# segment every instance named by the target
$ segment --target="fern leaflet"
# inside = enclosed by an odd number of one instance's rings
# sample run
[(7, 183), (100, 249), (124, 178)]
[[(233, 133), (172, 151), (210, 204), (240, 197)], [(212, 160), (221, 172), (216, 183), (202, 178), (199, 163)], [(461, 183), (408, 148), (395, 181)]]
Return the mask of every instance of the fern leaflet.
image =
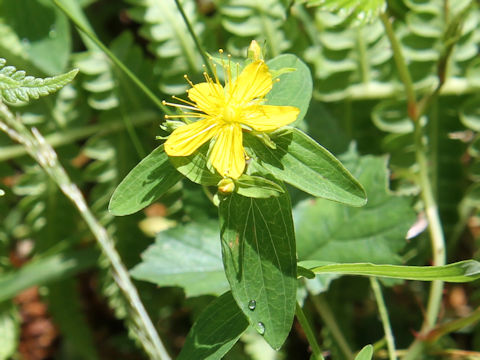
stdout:
[(6, 60), (0, 57), (0, 99), (9, 103), (27, 102), (32, 98), (37, 99), (41, 96), (45, 96), (57, 91), (70, 82), (75, 77), (79, 69), (75, 69), (67, 73), (52, 77), (43, 78), (36, 78), (32, 76), (26, 76), (25, 71), (18, 70), (13, 66), (6, 66)]

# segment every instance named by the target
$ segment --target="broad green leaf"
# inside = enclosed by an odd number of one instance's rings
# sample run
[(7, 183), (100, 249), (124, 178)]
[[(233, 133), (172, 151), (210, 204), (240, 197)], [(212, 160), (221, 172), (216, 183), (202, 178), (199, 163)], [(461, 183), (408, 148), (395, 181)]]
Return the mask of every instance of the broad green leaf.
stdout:
[(393, 195), (388, 192), (388, 172), (385, 158), (366, 156), (359, 158), (355, 157), (350, 160), (346, 161), (347, 166), (365, 187), (369, 200), (366, 206), (362, 208), (354, 208), (320, 199), (307, 199), (297, 204), (294, 210), (298, 257), (301, 261), (310, 259), (341, 262), (355, 262), (396, 263), (400, 262), (399, 252), (406, 244), (405, 238), (408, 230), (415, 220), (415, 214), (408, 198)]
[(206, 307), (195, 322), (188, 335), (181, 352), (177, 360), (203, 359), (206, 360), (220, 360), (238, 340), (248, 327), (248, 322), (236, 303), (230, 291), (215, 299), (207, 308)]
[(311, 6), (319, 6), (321, 9), (329, 11), (338, 11), (340, 15), (352, 16), (352, 15), (362, 22), (371, 21), (377, 17), (379, 13), (385, 9), (386, 5), (386, 0), (364, 0), (360, 1), (356, 0), (309, 0), (308, 3)]
[(211, 167), (208, 162), (208, 154), (209, 144), (207, 143), (199, 149), (189, 156), (171, 156), (170, 161), (180, 173), (195, 183), (207, 186), (215, 186), (223, 178), (215, 171), (210, 171)]
[(343, 264), (327, 263), (322, 261), (310, 260), (299, 262), (299, 266), (301, 266), (312, 271), (317, 274), (331, 273), (349, 275), (356, 275), (381, 277), (423, 281), (430, 281), (439, 280), (447, 282), (471, 282), (480, 279), (480, 263), (473, 260), (467, 260), (450, 264), (443, 266), (412, 266), (390, 265), (380, 265), (368, 263), (341, 263)]
[(279, 82), (274, 84), (273, 88), (267, 95), (267, 105), (294, 106), (300, 109), (296, 122), (300, 122), (304, 117), (308, 109), (312, 95), (312, 77), (309, 68), (297, 56), (290, 54), (285, 54), (276, 57), (267, 62), (267, 64), (271, 70), (279, 70), (283, 68), (292, 68), (296, 71), (283, 73), (278, 77)]
[(236, 181), (236, 192), (240, 195), (247, 197), (260, 198), (266, 198), (279, 195), (284, 193), (284, 189), (280, 186), (274, 182), (259, 176), (252, 176), (244, 174)]
[(291, 328), (295, 311), (296, 291), (296, 263), (295, 242), (290, 202), (288, 194), (266, 199), (253, 199), (233, 194), (222, 199), (219, 208), (219, 212), (221, 224), (222, 252), (225, 271), (237, 304), (247, 317), (250, 323), (265, 339), (275, 349), (279, 349), (284, 342)]
[(45, 96), (55, 92), (70, 82), (71, 82), (78, 72), (76, 69), (64, 74), (42, 79), (31, 76), (26, 76), (25, 71), (20, 71), (12, 66), (6, 66), (6, 60), (0, 57), (0, 99), (10, 103), (23, 102), (21, 101), (28, 102), (31, 98), (36, 99), (42, 96)]
[(284, 181), (312, 195), (354, 206), (363, 206), (366, 202), (366, 195), (361, 185), (333, 155), (300, 130), (293, 128), (284, 128), (273, 133), (269, 136), (276, 145), (276, 149), (272, 149), (263, 144), (261, 140), (246, 133), (244, 141), (247, 149), (251, 154), (252, 160), (250, 165), (252, 173), (258, 167), (280, 180)]
[(373, 346), (371, 345), (366, 345), (357, 355), (355, 358), (355, 360), (371, 360), (373, 356)]
[(20, 323), (20, 316), (17, 310), (13, 304), (9, 303), (4, 303), (0, 308), (0, 360), (6, 360), (11, 359), (17, 349), (18, 341), (19, 343)]
[(193, 223), (183, 226), (179, 226), (159, 233), (154, 244), (149, 247), (142, 255), (142, 262), (131, 270), (132, 276), (137, 279), (152, 282), (160, 286), (178, 286), (183, 288), (187, 297), (209, 294), (219, 295), (228, 290), (228, 283), (225, 277), (221, 256), (220, 240), (218, 232), (218, 224), (215, 220), (203, 223)]
[(27, 55), (29, 60), (39, 69), (49, 75), (53, 75), (60, 72), (64, 71), (69, 59), (71, 48), (71, 41), (70, 26), (66, 17), (60, 10), (56, 9), (52, 2), (48, 0), (20, 0), (10, 1), (0, 1), (0, 14), (8, 14), (8, 16), (3, 16), (1, 20), (14, 30), (16, 34), (22, 41), (23, 50)]
[(154, 202), (180, 180), (182, 177), (171, 164), (168, 156), (164, 151), (162, 144), (146, 157), (133, 169), (129, 173), (118, 186), (111, 198), (109, 205), (109, 210), (113, 215), (120, 216), (132, 214), (144, 208)]
[(95, 266), (98, 260), (98, 253), (93, 249), (87, 248), (87, 249), (71, 251), (53, 255), (30, 262), (16, 271), (4, 274), (0, 276), (0, 302), (13, 297), (21, 291), (35, 285), (43, 285), (75, 274)]

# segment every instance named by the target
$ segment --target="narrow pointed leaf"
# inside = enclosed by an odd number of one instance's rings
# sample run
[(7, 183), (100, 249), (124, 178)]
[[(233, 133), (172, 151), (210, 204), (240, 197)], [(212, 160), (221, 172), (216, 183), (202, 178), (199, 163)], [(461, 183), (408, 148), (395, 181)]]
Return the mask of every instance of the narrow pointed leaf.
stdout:
[(355, 360), (371, 360), (373, 355), (373, 346), (371, 345), (366, 345), (357, 355), (355, 358)]
[(296, 258), (295, 243), (290, 201), (287, 194), (283, 194), (274, 198), (262, 199), (249, 198), (234, 194), (225, 198), (220, 202), (219, 211), (221, 222), (222, 252), (225, 270), (234, 297), (238, 305), (247, 317), (249, 321), (274, 349), (279, 349), (284, 342), (291, 328), (295, 311), (296, 289)]
[(251, 171), (255, 171), (256, 166), (262, 168), (261, 172), (269, 172), (278, 179), (286, 182), (312, 195), (354, 206), (363, 206), (366, 202), (366, 195), (364, 189), (342, 164), (328, 151), (298, 129), (292, 128), (284, 128), (270, 135), (271, 140), (276, 144), (276, 149), (269, 148), (256, 137), (246, 134), (244, 140), (247, 150), (251, 153), (252, 161), (250, 165)]
[(109, 210), (113, 215), (120, 216), (132, 214), (148, 206), (156, 200), (166, 192), (182, 178), (182, 174), (178, 173), (169, 160), (168, 156), (164, 151), (163, 145), (161, 145), (141, 161), (123, 180), (116, 189), (110, 201)]
[(95, 266), (98, 261), (97, 250), (90, 248), (80, 250), (70, 251), (49, 256), (31, 262), (16, 271), (0, 275), (0, 302), (12, 298), (21, 291), (35, 285), (44, 285), (68, 277)]
[(411, 280), (428, 281), (441, 280), (447, 282), (470, 282), (480, 278), (480, 263), (473, 260), (469, 260), (458, 262), (443, 266), (412, 266), (390, 265), (380, 265), (368, 263), (356, 263), (330, 264), (320, 261), (308, 260), (299, 262), (299, 265), (317, 274), (332, 273), (348, 275), (354, 275), (371, 276)]
[(248, 326), (248, 322), (243, 314), (236, 304), (231, 292), (227, 292), (212, 302), (200, 315), (191, 329), (188, 335), (184, 346), (177, 360), (201, 359), (208, 360), (220, 360), (238, 340)]

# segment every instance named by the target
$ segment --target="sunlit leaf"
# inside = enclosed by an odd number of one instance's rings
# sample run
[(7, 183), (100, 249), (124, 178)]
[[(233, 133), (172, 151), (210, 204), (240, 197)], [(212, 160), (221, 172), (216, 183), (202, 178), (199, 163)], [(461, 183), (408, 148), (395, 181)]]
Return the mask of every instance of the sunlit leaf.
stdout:
[(167, 191), (181, 179), (182, 175), (175, 170), (161, 145), (141, 161), (123, 180), (118, 186), (111, 198), (109, 206), (109, 211), (116, 216), (121, 216), (134, 213), (144, 208), (152, 203)]
[(267, 199), (252, 199), (233, 194), (221, 200), (219, 210), (221, 225), (222, 247), (223, 260), (226, 274), (232, 290), (233, 295), (239, 307), (247, 317), (250, 323), (265, 339), (275, 349), (281, 348), (291, 328), (295, 309), (296, 287), (296, 265), (295, 242), (290, 202), (287, 194)]
[(412, 266), (390, 265), (380, 265), (368, 263), (343, 263), (339, 264), (331, 263), (329, 264), (323, 261), (309, 260), (299, 262), (299, 265), (317, 274), (331, 273), (347, 275), (352, 275), (371, 276), (411, 280), (430, 281), (439, 280), (447, 282), (469, 282), (474, 281), (480, 278), (480, 263), (473, 260), (468, 260), (450, 264), (443, 266)]

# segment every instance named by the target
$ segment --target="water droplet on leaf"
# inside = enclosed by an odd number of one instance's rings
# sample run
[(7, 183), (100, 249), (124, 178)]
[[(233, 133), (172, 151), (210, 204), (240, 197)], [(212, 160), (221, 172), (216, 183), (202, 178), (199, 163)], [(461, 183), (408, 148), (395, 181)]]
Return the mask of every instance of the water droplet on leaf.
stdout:
[(256, 329), (260, 335), (264, 335), (265, 331), (265, 327), (263, 323), (262, 322), (258, 322), (257, 327), (257, 329)]
[(256, 306), (256, 301), (254, 300), (250, 300), (248, 304), (248, 307), (251, 311), (255, 310)]
[(24, 47), (26, 48), (30, 47), (30, 42), (28, 38), (23, 38), (21, 41)]
[(50, 38), (54, 38), (57, 37), (57, 33), (56, 28), (55, 26), (52, 26), (49, 31), (49, 36)]

